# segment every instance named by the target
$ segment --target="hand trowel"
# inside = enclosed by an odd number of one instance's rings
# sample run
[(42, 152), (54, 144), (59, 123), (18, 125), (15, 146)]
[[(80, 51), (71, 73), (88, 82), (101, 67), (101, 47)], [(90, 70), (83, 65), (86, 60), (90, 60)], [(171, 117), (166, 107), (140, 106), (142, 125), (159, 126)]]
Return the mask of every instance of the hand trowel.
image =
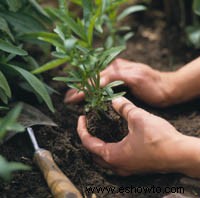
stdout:
[[(78, 190), (70, 180), (59, 168), (54, 161), (51, 153), (47, 150), (40, 148), (35, 137), (34, 132), (32, 127), (38, 125), (58, 126), (52, 121), (52, 120), (37, 109), (34, 107), (30, 105), (23, 103), (23, 109), (18, 120), (18, 122), (24, 126), (28, 132), (30, 138), (32, 143), (35, 150), (34, 156), (34, 160), (41, 170), (52, 193), (55, 198), (81, 198), (82, 196)], [(5, 142), (16, 134), (15, 132), (9, 132), (3, 141)]]

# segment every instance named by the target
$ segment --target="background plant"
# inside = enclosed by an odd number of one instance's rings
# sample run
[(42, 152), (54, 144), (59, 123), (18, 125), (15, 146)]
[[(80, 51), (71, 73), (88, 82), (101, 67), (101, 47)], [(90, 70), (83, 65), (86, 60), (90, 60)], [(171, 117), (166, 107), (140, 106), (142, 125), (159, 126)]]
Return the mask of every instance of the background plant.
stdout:
[[(16, 131), (22, 131), (23, 127), (15, 122), (22, 108), (20, 105), (13, 109), (6, 115), (6, 113), (10, 108), (8, 103), (16, 102), (17, 98), (14, 92), (16, 87), (20, 87), (20, 94), (23, 96), (27, 91), (35, 94), (39, 100), (41, 100), (45, 102), (51, 111), (55, 111), (54, 110), (49, 94), (50, 88), (44, 83), (41, 76), (37, 77), (30, 72), (32, 70), (37, 68), (41, 63), (36, 60), (37, 56), (32, 53), (33, 46), (35, 45), (39, 46), (42, 51), (47, 52), (49, 48), (47, 44), (33, 40), (24, 39), (22, 36), (26, 33), (41, 31), (47, 31), (47, 28), (50, 21), (46, 13), (35, 0), (0, 0), (0, 117), (0, 143), (7, 131), (14, 129)], [(9, 164), (3, 156), (0, 156), (0, 177), (6, 180), (10, 179), (11, 172), (15, 170), (27, 169), (27, 166), (20, 163), (13, 162)]]
[[(15, 131), (20, 132), (24, 131), (24, 127), (19, 124), (16, 122), (17, 118), (21, 112), (22, 106), (19, 104), (8, 113), (5, 117), (1, 118), (0, 119), (0, 144), (6, 134), (7, 131), (12, 130), (17, 130)], [(3, 180), (7, 181), (11, 178), (11, 174), (13, 171), (22, 170), (27, 170), (31, 169), (27, 166), (21, 163), (13, 162), (8, 162), (1, 154), (0, 156), (0, 178), (5, 179)]]
[(200, 0), (193, 0), (192, 9), (193, 10), (192, 17), (192, 21), (190, 25), (186, 27), (186, 32), (188, 44), (194, 46), (196, 48), (200, 48)]
[[(12, 0), (4, 1), (0, 0), (0, 30), (1, 34), (0, 41), (0, 96), (1, 104), (8, 104), (9, 100), (13, 99), (12, 92), (12, 85), (16, 85), (15, 80), (17, 80), (19, 86), (23, 89), (27, 91), (32, 92), (40, 99), (44, 101), (53, 112), (53, 106), (47, 88), (43, 81), (29, 72), (39, 66), (39, 64), (31, 53), (26, 50), (24, 46), (27, 46), (27, 40), (22, 39), (22, 35), (29, 32), (43, 31), (47, 30), (45, 26), (47, 20), (45, 12), (39, 5), (36, 1), (32, 0), (28, 1), (20, 1)], [(44, 44), (36, 42), (41, 46), (44, 48)], [(33, 39), (28, 41), (35, 44)], [(46, 20), (41, 21), (42, 17)]]

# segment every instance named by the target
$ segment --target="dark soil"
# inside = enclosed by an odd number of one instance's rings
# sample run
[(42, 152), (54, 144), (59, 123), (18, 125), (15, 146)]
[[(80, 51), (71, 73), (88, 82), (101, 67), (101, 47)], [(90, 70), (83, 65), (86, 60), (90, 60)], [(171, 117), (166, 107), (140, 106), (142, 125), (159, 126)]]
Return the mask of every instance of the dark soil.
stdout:
[[(111, 172), (106, 171), (94, 163), (91, 156), (82, 145), (76, 131), (78, 116), (83, 113), (83, 107), (81, 104), (72, 106), (63, 104), (63, 99), (66, 88), (61, 84), (51, 82), (52, 86), (62, 93), (59, 95), (55, 95), (53, 98), (56, 110), (56, 114), (52, 114), (43, 106), (38, 106), (42, 111), (53, 119), (57, 123), (59, 127), (55, 128), (51, 127), (35, 127), (34, 129), (40, 146), (51, 151), (56, 162), (62, 170), (73, 182), (84, 195), (88, 194), (85, 187), (114, 187), (119, 188), (120, 186), (127, 187), (133, 186), (138, 187), (149, 187), (153, 186), (161, 188), (162, 190), (166, 187), (183, 187), (192, 194), (199, 198), (200, 194), (200, 187), (189, 184), (181, 183), (183, 175), (173, 174), (158, 174), (123, 177), (117, 176)], [(181, 36), (179, 31), (176, 27), (172, 28), (168, 28), (162, 14), (158, 12), (153, 12), (134, 22), (130, 21), (137, 30), (134, 38), (128, 42), (128, 48), (122, 57), (132, 60), (149, 64), (153, 67), (162, 70), (173, 70), (183, 65), (197, 56), (200, 52), (189, 49), (180, 41)], [(5, 144), (0, 147), (0, 153), (10, 161), (19, 161), (32, 166), (32, 171), (26, 172), (19, 172), (15, 173), (10, 183), (0, 183), (0, 198), (51, 198), (52, 196), (41, 173), (32, 160), (33, 154), (32, 146), (26, 133), (19, 134)], [(196, 100), (180, 105), (161, 110), (152, 108), (135, 99), (134, 97), (127, 94), (127, 97), (139, 106), (166, 119), (176, 127), (180, 131), (185, 134), (200, 137), (200, 101)], [(145, 197), (159, 198), (163, 197), (163, 193), (142, 193), (138, 192), (128, 193), (109, 193), (105, 191), (102, 193), (95, 192), (97, 197), (128, 197), (147, 198)], [(50, 75), (45, 77), (50, 80), (52, 76)]]
[(127, 123), (112, 107), (111, 103), (107, 103), (105, 112), (103, 111), (98, 111), (92, 110), (87, 113), (86, 114), (87, 122), (87, 126), (88, 130), (92, 135), (97, 137), (105, 141), (106, 142), (117, 142), (123, 139), (128, 133), (128, 128)]

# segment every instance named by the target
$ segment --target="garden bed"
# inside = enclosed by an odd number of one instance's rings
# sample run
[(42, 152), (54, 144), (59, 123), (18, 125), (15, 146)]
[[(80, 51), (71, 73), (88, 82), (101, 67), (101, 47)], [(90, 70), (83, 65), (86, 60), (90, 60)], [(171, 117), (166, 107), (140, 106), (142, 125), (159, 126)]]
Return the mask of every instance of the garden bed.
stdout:
[[(45, 127), (38, 127), (34, 128), (40, 146), (51, 151), (56, 162), (65, 174), (70, 178), (84, 195), (86, 192), (86, 187), (90, 186), (103, 187), (110, 186), (115, 187), (125, 186), (151, 187), (152, 185), (163, 188), (173, 186), (182, 186), (193, 195), (200, 196), (200, 188), (180, 183), (180, 179), (184, 176), (176, 174), (169, 174), (163, 175), (157, 174), (140, 176), (120, 177), (115, 175), (110, 172), (105, 170), (93, 163), (91, 156), (82, 146), (76, 131), (77, 120), (79, 115), (83, 113), (83, 105), (65, 105), (63, 102), (64, 95), (67, 89), (63, 84), (57, 83), (50, 81), (53, 74), (46, 76), (52, 86), (56, 88), (63, 95), (54, 95), (53, 98), (56, 110), (55, 114), (50, 114), (45, 107), (39, 107), (43, 112), (47, 114), (58, 124), (59, 128)], [(183, 65), (197, 56), (198, 52), (191, 49), (186, 48), (184, 44), (180, 41), (180, 34), (177, 28), (173, 27), (169, 29), (162, 14), (157, 12), (151, 12), (133, 25), (137, 29), (136, 34), (128, 43), (128, 48), (121, 56), (127, 59), (148, 64), (155, 68), (162, 70), (173, 70)], [(5, 156), (9, 160), (22, 162), (31, 166), (33, 171), (25, 172), (16, 172), (11, 183), (5, 184), (0, 183), (0, 197), (5, 198), (14, 198), (18, 197), (23, 198), (48, 198), (52, 197), (50, 192), (41, 173), (32, 161), (33, 151), (31, 143), (27, 135), (25, 133), (17, 135), (4, 145), (0, 147), (1, 154)], [(177, 128), (181, 132), (188, 135), (200, 136), (200, 101), (196, 100), (188, 103), (161, 110), (149, 107), (134, 98), (127, 93), (127, 97), (136, 104), (149, 111), (165, 118)], [(134, 195), (129, 193), (119, 194), (114, 194), (105, 192), (96, 194), (97, 197), (154, 197), (163, 197), (163, 194), (156, 194), (152, 192), (150, 194), (138, 193)]]

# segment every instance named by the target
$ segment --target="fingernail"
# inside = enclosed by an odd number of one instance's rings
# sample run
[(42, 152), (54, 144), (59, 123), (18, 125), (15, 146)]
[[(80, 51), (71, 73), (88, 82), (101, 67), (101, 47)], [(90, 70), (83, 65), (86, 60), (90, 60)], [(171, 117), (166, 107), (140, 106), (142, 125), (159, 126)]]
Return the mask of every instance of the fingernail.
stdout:
[(121, 103), (123, 101), (123, 97), (121, 96), (118, 97), (113, 99), (112, 102), (115, 103)]
[(105, 86), (106, 84), (106, 79), (102, 77), (100, 80), (100, 84), (101, 86)]

